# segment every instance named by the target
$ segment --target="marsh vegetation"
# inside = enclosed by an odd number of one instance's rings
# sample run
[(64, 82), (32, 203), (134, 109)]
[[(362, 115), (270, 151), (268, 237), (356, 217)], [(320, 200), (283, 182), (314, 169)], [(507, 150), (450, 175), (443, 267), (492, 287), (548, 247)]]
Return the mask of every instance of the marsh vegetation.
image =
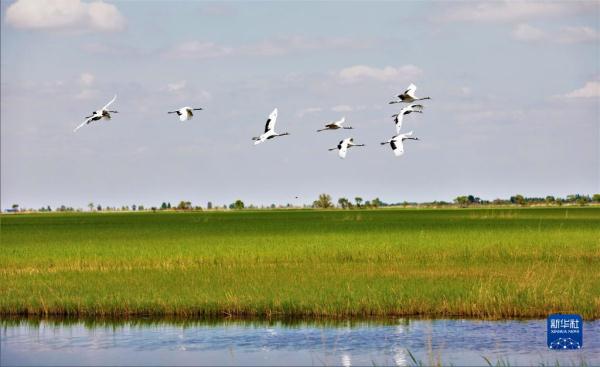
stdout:
[(315, 316), (336, 318), (356, 316), (425, 315), (432, 317), (454, 316), (484, 318), (543, 317), (553, 312), (575, 312), (587, 319), (600, 318), (600, 208), (562, 208), (413, 210), (404, 209), (354, 210), (294, 210), (207, 212), (84, 213), (17, 215), (1, 216), (2, 232), (0, 258), (0, 313), (7, 315), (42, 315), (53, 314), (87, 316), (152, 315), (214, 316)]

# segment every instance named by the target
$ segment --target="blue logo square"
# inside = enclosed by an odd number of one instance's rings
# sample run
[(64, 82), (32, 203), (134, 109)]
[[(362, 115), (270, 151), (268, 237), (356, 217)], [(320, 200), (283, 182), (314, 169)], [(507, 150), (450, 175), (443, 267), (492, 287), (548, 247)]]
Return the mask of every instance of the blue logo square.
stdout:
[(583, 346), (583, 321), (581, 316), (576, 314), (553, 314), (547, 317), (547, 344), (549, 349), (556, 350), (566, 350), (581, 349)]

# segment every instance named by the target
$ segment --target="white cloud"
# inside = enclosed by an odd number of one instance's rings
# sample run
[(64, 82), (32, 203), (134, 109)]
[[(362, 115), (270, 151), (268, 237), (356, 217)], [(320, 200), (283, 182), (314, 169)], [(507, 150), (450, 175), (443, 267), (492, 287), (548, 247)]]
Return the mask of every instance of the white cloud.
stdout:
[(575, 13), (583, 11), (587, 9), (594, 10), (594, 4), (590, 3), (576, 2), (542, 2), (508, 1), (500, 2), (484, 2), (478, 3), (466, 2), (459, 6), (454, 6), (438, 18), (441, 20), (450, 21), (496, 22), (506, 22), (525, 21), (536, 18), (542, 18), (563, 16), (570, 13)]
[(287, 53), (288, 49), (287, 45), (280, 42), (269, 40), (261, 41), (261, 42), (240, 47), (236, 52), (245, 55), (268, 56), (281, 55)]
[(200, 13), (205, 16), (213, 17), (218, 16), (232, 16), (238, 14), (234, 7), (226, 3), (210, 3), (205, 5), (200, 9)]
[(80, 45), (80, 49), (88, 53), (96, 55), (109, 55), (118, 58), (126, 57), (129, 58), (145, 58), (154, 56), (154, 52), (142, 48), (138, 45), (127, 45), (111, 42), (87, 42)]
[(316, 113), (321, 111), (324, 110), (320, 107), (310, 107), (302, 109), (296, 113), (298, 117), (302, 117), (308, 114)]
[(540, 29), (532, 26), (528, 24), (518, 24), (513, 30), (512, 34), (513, 38), (520, 41), (531, 42), (537, 41), (541, 40), (545, 38), (545, 33)]
[(202, 59), (203, 58), (212, 58), (231, 54), (234, 50), (232, 48), (218, 45), (212, 42), (189, 41), (180, 44), (176, 46), (171, 50), (167, 52), (168, 56), (176, 58)]
[(556, 2), (552, 1), (515, 1), (505, 0), (474, 3), (470, 2), (464, 2), (457, 6), (455, 2), (446, 7), (446, 12), (434, 17), (434, 20), (445, 21), (490, 23), (520, 23), (513, 28), (512, 36), (516, 41), (533, 42), (541, 40), (564, 43), (593, 42), (600, 40), (600, 33), (591, 27), (579, 26), (562, 27), (559, 31), (546, 32), (527, 23), (534, 20), (545, 20), (551, 18), (564, 18), (568, 16), (583, 13), (596, 13), (598, 9), (597, 3), (593, 1)]
[(471, 95), (472, 90), (471, 89), (470, 87), (466, 86), (462, 86), (459, 90), (462, 95), (467, 96)]
[(247, 55), (270, 56), (287, 54), (304, 50), (337, 49), (360, 49), (370, 47), (370, 43), (362, 41), (345, 38), (328, 37), (312, 38), (308, 38), (300, 36), (288, 36), (286, 37), (278, 37), (240, 47), (236, 52), (240, 54)]
[(115, 6), (99, 1), (98, 1), (87, 4), (91, 28), (104, 31), (111, 31), (124, 29), (125, 21), (123, 17)]
[(570, 92), (565, 95), (565, 97), (570, 98), (600, 98), (600, 81), (589, 81), (581, 88)]
[(204, 102), (212, 99), (212, 94), (209, 92), (205, 90), (200, 90), (196, 93), (196, 97), (199, 101), (203, 101)]
[(592, 28), (584, 26), (570, 26), (568, 27), (562, 27), (558, 35), (557, 40), (564, 43), (594, 42), (600, 40), (600, 33), (596, 30)]
[(369, 42), (344, 38), (327, 37), (321, 38), (308, 38), (300, 36), (283, 36), (235, 47), (222, 45), (212, 42), (196, 40), (180, 43), (165, 53), (173, 58), (206, 58), (235, 55), (238, 56), (275, 56), (284, 55), (296, 52), (315, 50), (348, 49), (361, 49), (370, 47), (373, 42)]
[[(195, 104), (200, 103), (204, 103), (212, 99), (211, 93), (206, 90), (197, 88), (194, 84), (188, 84), (186, 80), (181, 80), (166, 84), (166, 87), (160, 89), (160, 93), (165, 91), (170, 93), (176, 97), (182, 102)], [(200, 105), (195, 107), (201, 107)]]
[(481, 124), (483, 120), (489, 122), (512, 121), (522, 119), (526, 112), (522, 109), (517, 107), (511, 109), (507, 109), (503, 106), (500, 106), (486, 102), (471, 102), (465, 101), (464, 103), (452, 105), (451, 107), (453, 116), (460, 124)]
[(513, 30), (512, 34), (513, 38), (519, 41), (529, 42), (533, 42), (542, 40), (563, 43), (575, 43), (592, 42), (600, 40), (600, 33), (596, 30), (592, 28), (583, 26), (569, 26), (560, 28), (560, 30), (556, 31), (545, 32), (538, 28), (524, 23), (516, 26)]
[(92, 99), (98, 95), (98, 90), (94, 88), (94, 85), (96, 80), (95, 76), (91, 73), (87, 72), (84, 72), (79, 75), (78, 84), (83, 88), (75, 96), (76, 99), (85, 100)]
[(184, 80), (176, 82), (172, 83), (169, 83), (167, 86), (167, 91), (174, 93), (180, 92), (184, 89), (185, 89), (187, 82)]
[(114, 5), (98, 1), (87, 3), (76, 0), (18, 0), (6, 9), (5, 21), (10, 25), (19, 29), (31, 29), (35, 30), (54, 29), (113, 31), (123, 30), (125, 26), (125, 19)]
[(351, 83), (365, 80), (388, 81), (401, 81), (406, 82), (418, 77), (422, 74), (422, 70), (416, 66), (410, 64), (397, 67), (387, 66), (383, 68), (379, 68), (362, 65), (357, 65), (341, 69), (337, 74), (340, 80), (343, 82)]
[(95, 81), (95, 77), (94, 75), (90, 73), (85, 72), (80, 75), (79, 80), (80, 84), (87, 87), (91, 86)]
[(81, 100), (88, 100), (98, 96), (99, 92), (95, 89), (87, 89), (87, 88), (82, 90), (74, 96), (76, 97), (74, 98)]
[(335, 106), (334, 106), (330, 109), (334, 112), (349, 112), (353, 111), (353, 107), (348, 105), (337, 105)]

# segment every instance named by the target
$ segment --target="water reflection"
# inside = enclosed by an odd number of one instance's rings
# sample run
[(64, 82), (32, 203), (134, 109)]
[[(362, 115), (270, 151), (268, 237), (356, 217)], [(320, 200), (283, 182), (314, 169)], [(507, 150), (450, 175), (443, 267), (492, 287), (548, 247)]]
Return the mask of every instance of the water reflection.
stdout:
[(128, 320), (77, 320), (1, 319), (0, 365), (82, 365), (115, 364), (138, 365), (142, 364), (163, 365), (319, 365), (396, 365), (435, 364), (478, 365), (485, 364), (484, 356), (494, 363), (504, 361), (514, 365), (547, 364), (578, 365), (583, 361), (590, 365), (600, 364), (600, 321), (584, 323), (584, 349), (576, 351), (550, 351), (545, 347), (546, 320), (504, 321), (396, 319), (339, 321), (333, 320), (235, 320), (139, 319)]

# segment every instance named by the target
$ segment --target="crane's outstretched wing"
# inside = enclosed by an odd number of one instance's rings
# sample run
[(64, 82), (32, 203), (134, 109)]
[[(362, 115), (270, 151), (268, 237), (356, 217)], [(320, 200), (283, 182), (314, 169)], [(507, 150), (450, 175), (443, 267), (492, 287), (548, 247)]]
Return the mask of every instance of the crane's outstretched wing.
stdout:
[(394, 139), (390, 141), (390, 145), (393, 151), (395, 156), (399, 156), (403, 155), (404, 151), (403, 144), (401, 139), (397, 140), (394, 140)]
[(402, 126), (404, 114), (401, 110), (401, 113), (397, 114), (394, 120), (396, 127), (396, 133), (399, 134)]
[(407, 89), (404, 93), (404, 94), (409, 96), (415, 98), (415, 94), (414, 93), (416, 92), (417, 88), (412, 82)]
[(92, 118), (92, 116), (89, 117), (83, 122), (74, 129), (73, 132), (75, 132), (82, 127), (90, 122)]
[(274, 130), (277, 118), (278, 112), (277, 108), (275, 108), (271, 113), (269, 116), (268, 120), (266, 121), (264, 133), (265, 131), (265, 133), (271, 130)]
[(116, 93), (112, 100), (105, 105), (102, 109), (103, 110), (107, 109), (116, 99), (117, 97)]
[(178, 111), (178, 116), (181, 122), (184, 122), (190, 119), (193, 115), (190, 108), (189, 110), (186, 106)]
[(266, 122), (264, 131), (265, 133), (269, 131), (270, 130), (274, 129), (275, 121), (273, 121), (270, 117)]
[(345, 158), (348, 150), (349, 138), (348, 138), (341, 141), (338, 146), (338, 154), (340, 158)]
[(338, 149), (338, 154), (341, 159), (345, 158), (347, 153), (348, 147), (347, 149), (347, 144), (343, 144), (339, 150)]

